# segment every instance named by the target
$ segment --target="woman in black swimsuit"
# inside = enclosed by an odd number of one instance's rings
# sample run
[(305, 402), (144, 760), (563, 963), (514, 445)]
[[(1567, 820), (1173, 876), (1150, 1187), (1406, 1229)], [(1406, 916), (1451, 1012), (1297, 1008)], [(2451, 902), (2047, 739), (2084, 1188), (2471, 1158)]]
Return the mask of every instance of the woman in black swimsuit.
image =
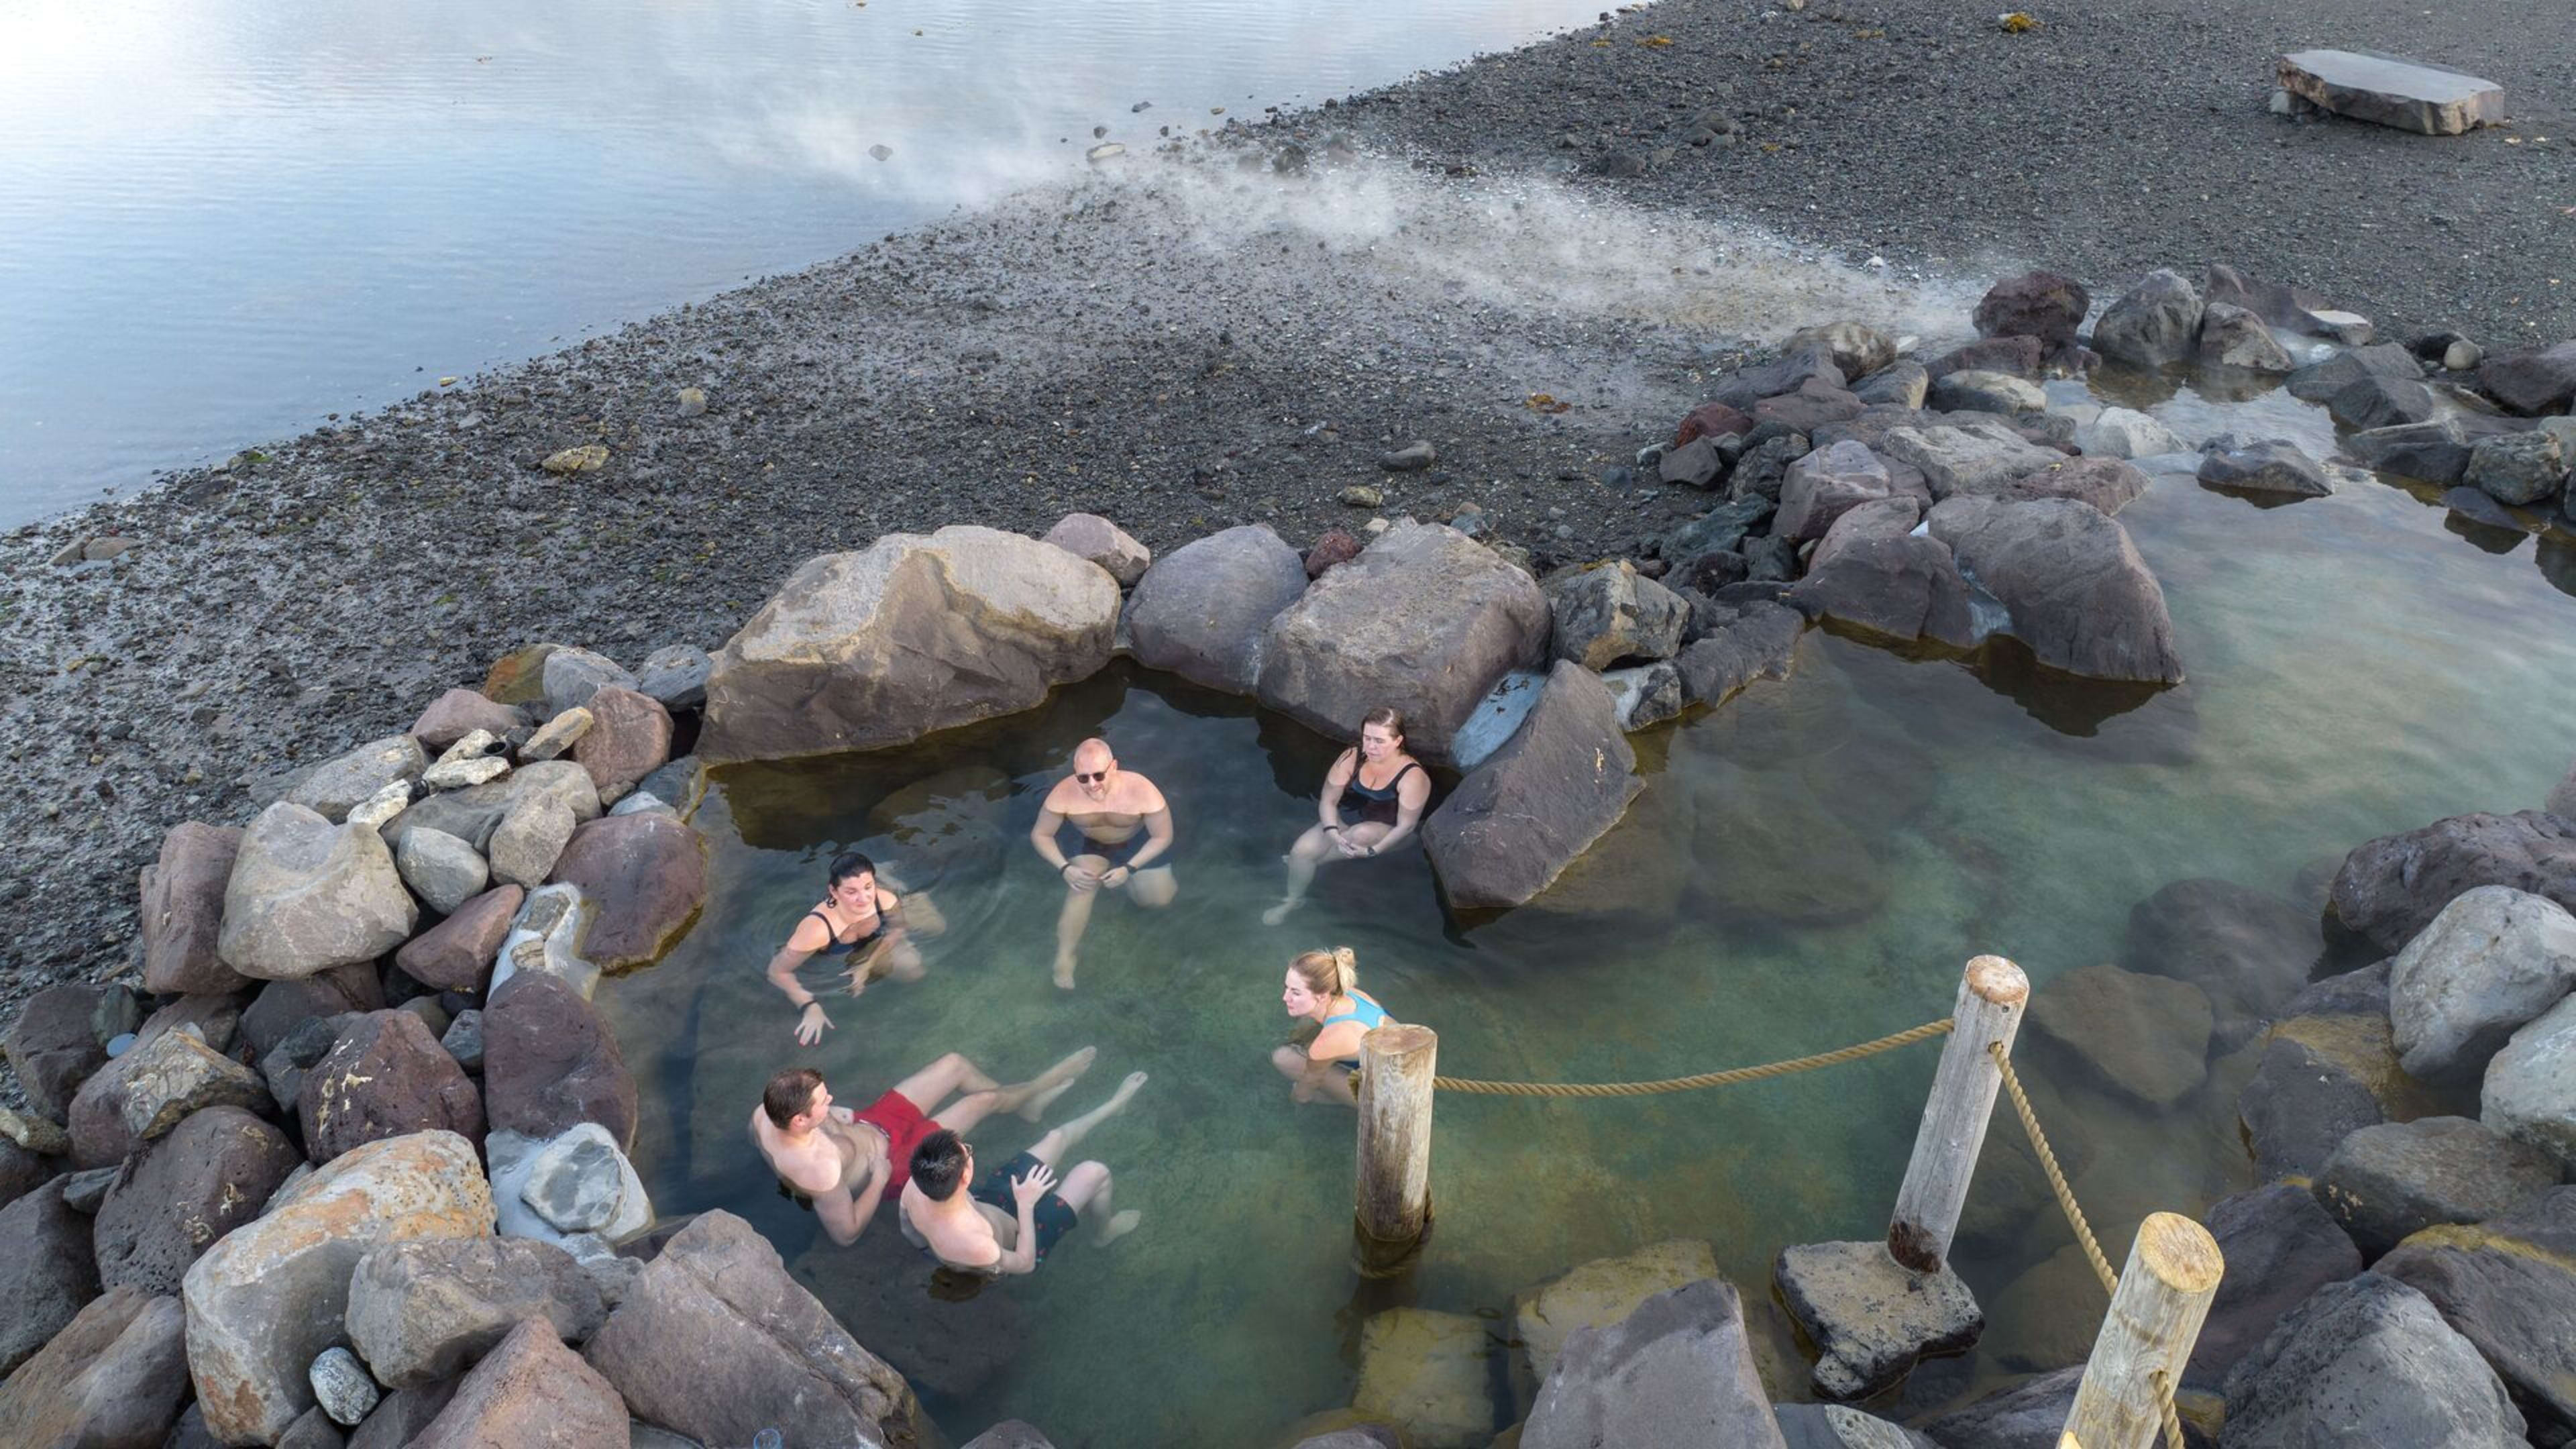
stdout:
[(1287, 878), (1284, 899), (1264, 914), (1264, 924), (1277, 925), (1301, 903), (1319, 865), (1330, 861), (1376, 857), (1411, 836), (1429, 800), (1430, 780), (1417, 761), (1403, 750), (1402, 718), (1396, 710), (1381, 705), (1364, 715), (1358, 746), (1341, 754), (1329, 771), (1319, 801), (1319, 823), (1302, 834), (1286, 858)]
[(818, 999), (819, 988), (845, 979), (848, 995), (859, 995), (871, 979), (882, 976), (915, 981), (925, 973), (919, 949), (907, 939), (902, 902), (891, 890), (880, 888), (874, 864), (865, 856), (852, 851), (836, 858), (829, 868), (826, 899), (803, 917), (767, 968), (767, 978), (798, 1006), (796, 1037), (801, 1045), (814, 1045), (832, 1024)]

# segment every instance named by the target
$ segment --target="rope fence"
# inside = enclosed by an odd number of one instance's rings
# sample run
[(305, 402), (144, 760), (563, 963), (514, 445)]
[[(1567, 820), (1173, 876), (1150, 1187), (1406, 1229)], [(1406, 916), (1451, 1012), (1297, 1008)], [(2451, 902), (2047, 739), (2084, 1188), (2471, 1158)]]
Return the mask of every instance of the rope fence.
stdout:
[(1436, 1092), (1531, 1098), (1618, 1098), (1682, 1092), (1779, 1078), (1854, 1061), (1948, 1036), (1889, 1231), (1887, 1248), (1900, 1265), (1917, 1272), (1942, 1272), (1998, 1089), (2008, 1096), (2052, 1191), (2110, 1305), (2061, 1439), (2079, 1449), (2150, 1449), (2160, 1427), (2166, 1449), (2187, 1449), (2173, 1393), (2224, 1268), (2223, 1256), (2200, 1223), (2171, 1213), (2153, 1213), (2140, 1225), (2125, 1271), (2114, 1271), (2071, 1187), (2011, 1062), (2011, 1045), (2028, 998), (2028, 978), (2004, 957), (1981, 956), (1969, 961), (1952, 1015), (1840, 1049), (1755, 1065), (1650, 1081), (1565, 1083), (1484, 1080), (1436, 1075), (1437, 1036), (1425, 1026), (1386, 1024), (1363, 1038), (1361, 1070), (1349, 1079), (1360, 1106), (1358, 1226), (1364, 1246), (1417, 1246), (1429, 1227), (1430, 1110)]

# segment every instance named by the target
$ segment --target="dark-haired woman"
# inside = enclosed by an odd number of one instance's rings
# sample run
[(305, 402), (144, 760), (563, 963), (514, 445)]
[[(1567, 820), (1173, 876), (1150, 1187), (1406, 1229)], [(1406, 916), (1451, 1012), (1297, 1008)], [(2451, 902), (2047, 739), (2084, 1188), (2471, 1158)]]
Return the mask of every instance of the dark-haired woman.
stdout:
[(1404, 747), (1403, 721), (1398, 711), (1381, 705), (1364, 715), (1358, 744), (1340, 756), (1328, 772), (1318, 803), (1319, 823), (1302, 834), (1286, 857), (1287, 877), (1284, 898), (1263, 915), (1264, 924), (1277, 926), (1301, 903), (1319, 866), (1329, 861), (1373, 858), (1390, 850), (1413, 833), (1430, 796), (1430, 779)]
[(840, 984), (854, 997), (878, 976), (917, 981), (924, 973), (923, 959), (906, 932), (903, 904), (895, 893), (879, 885), (875, 865), (867, 857), (852, 851), (834, 859), (827, 874), (827, 897), (801, 919), (767, 968), (767, 978), (798, 1007), (795, 1036), (800, 1045), (814, 1045), (832, 1025), (818, 997), (821, 989)]

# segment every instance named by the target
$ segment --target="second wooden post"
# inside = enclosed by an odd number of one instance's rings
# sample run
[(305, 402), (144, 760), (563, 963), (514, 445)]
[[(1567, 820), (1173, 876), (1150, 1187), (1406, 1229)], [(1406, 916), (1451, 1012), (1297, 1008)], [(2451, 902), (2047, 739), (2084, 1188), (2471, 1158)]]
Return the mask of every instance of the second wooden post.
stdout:
[(1421, 1025), (1389, 1023), (1370, 1030), (1363, 1038), (1358, 1103), (1356, 1216), (1363, 1237), (1378, 1245), (1410, 1245), (1422, 1238), (1430, 1218), (1429, 1177), (1437, 1039), (1434, 1031)]
[(2021, 969), (2008, 959), (1984, 954), (1967, 962), (1954, 1007), (1952, 1031), (1947, 1038), (1890, 1226), (1887, 1246), (1896, 1261), (1917, 1272), (1941, 1271), (1959, 1221), (2002, 1079), (1987, 1046), (1999, 1042), (2009, 1054), (2027, 1002), (2030, 985)]
[(2151, 1213), (2139, 1228), (2074, 1399), (2061, 1441), (2089, 1449), (2151, 1449), (2159, 1441), (2164, 1405), (2190, 1357), (2224, 1271), (2224, 1257), (2211, 1234), (2201, 1224), (2175, 1213)]

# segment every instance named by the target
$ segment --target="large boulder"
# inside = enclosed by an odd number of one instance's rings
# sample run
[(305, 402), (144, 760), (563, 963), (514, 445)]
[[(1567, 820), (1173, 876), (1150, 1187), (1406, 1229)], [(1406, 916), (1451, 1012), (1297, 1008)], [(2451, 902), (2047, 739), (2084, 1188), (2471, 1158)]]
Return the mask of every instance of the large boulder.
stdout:
[(889, 1419), (900, 1423), (911, 1407), (910, 1391), (898, 1374), (851, 1338), (811, 1294), (790, 1280), (777, 1254), (746, 1222), (725, 1211), (702, 1213), (672, 1237), (629, 1286), (620, 1304), (585, 1349), (585, 1357), (625, 1399), (637, 1418), (708, 1444), (747, 1444), (761, 1428), (778, 1427), (789, 1443), (881, 1447)]
[(2535, 810), (2503, 816), (2481, 813), (2446, 818), (2419, 829), (2368, 841), (2347, 855), (2332, 884), (2332, 902), (2337, 919), (2384, 951), (2397, 953), (2459, 895), (2481, 885), (2502, 885), (2547, 898), (2566, 908), (2576, 901), (2576, 823)]
[(2031, 336), (2055, 346), (2073, 341), (2091, 304), (2087, 290), (2073, 279), (2043, 269), (1999, 280), (1980, 300), (1972, 319), (1980, 336)]
[(2091, 506), (2065, 499), (2008, 502), (1954, 496), (1935, 506), (1926, 519), (1931, 536), (1950, 547), (1960, 567), (2008, 609), (2011, 630), (2044, 665), (2089, 678), (2156, 683), (2177, 683), (2184, 677), (2162, 591), (2122, 526)]
[(501, 739), (526, 724), (525, 714), (514, 705), (499, 703), (472, 689), (459, 687), (442, 692), (421, 714), (408, 733), (428, 752), (443, 752), (478, 729)]
[(481, 1449), (505, 1445), (517, 1449), (585, 1449), (629, 1444), (629, 1422), (625, 1404), (611, 1385), (560, 1340), (554, 1327), (533, 1317), (516, 1325), (495, 1349), (469, 1371), (446, 1407), (411, 1444), (410, 1449)]
[(691, 922), (707, 898), (707, 847), (697, 831), (675, 818), (652, 812), (587, 821), (575, 830), (554, 865), (551, 881), (577, 886), (598, 911), (581, 943), (584, 957), (606, 971), (656, 960)]
[(590, 777), (603, 804), (613, 802), (633, 790), (637, 783), (668, 760), (673, 736), (673, 721), (663, 704), (633, 688), (603, 687), (587, 703), (592, 725), (571, 745), (571, 757)]
[(2464, 428), (2456, 418), (2444, 417), (2421, 423), (2395, 425), (2352, 434), (2347, 441), (2351, 451), (2373, 469), (2446, 487), (2462, 483), (2474, 451)]
[(2379, 1261), (2374, 1271), (2422, 1292), (2449, 1325), (2467, 1338), (2499, 1375), (2532, 1426), (2535, 1443), (2576, 1442), (2576, 1186), (2548, 1190), (2522, 1211), (2474, 1225), (2438, 1227), (2414, 1235)]
[(1678, 652), (1692, 613), (1685, 600), (1654, 580), (1639, 576), (1625, 559), (1576, 570), (1551, 579), (1543, 588), (1552, 614), (1551, 654), (1557, 659), (1572, 661), (1598, 673), (1626, 660), (1662, 660)]
[(886, 534), (864, 551), (825, 555), (805, 562), (715, 655), (698, 751), (710, 764), (884, 747), (910, 742), (929, 732), (1030, 708), (1057, 685), (1087, 677), (1109, 662), (1120, 602), (1119, 585), (1104, 570), (1057, 547), (984, 527), (957, 524), (928, 535)]
[(2205, 305), (2196, 358), (2201, 366), (2271, 374), (2285, 374), (2295, 369), (2295, 361), (2276, 339), (2262, 316), (2249, 309), (2213, 299)]
[(2167, 268), (2149, 272), (2136, 286), (2109, 305), (2095, 327), (2091, 343), (2107, 360), (2150, 371), (2194, 357), (2205, 303), (2190, 281)]
[(92, 1301), (50, 1342), (0, 1385), (0, 1442), (21, 1449), (160, 1449), (187, 1401), (189, 1389), (182, 1310), (177, 1299), (119, 1287)]
[(2455, 897), (2393, 960), (2389, 1014), (2404, 1070), (2421, 1079), (2477, 1077), (2514, 1032), (2576, 990), (2576, 919), (2554, 901), (2504, 886), (2481, 886)]
[(217, 951), (225, 892), (245, 832), (191, 821), (174, 826), (165, 836), (156, 863), (141, 872), (138, 919), (143, 951), (143, 983), (146, 990), (164, 994), (217, 993), (239, 990), (250, 983), (224, 963)]
[(259, 1214), (273, 1192), (305, 1158), (278, 1128), (237, 1107), (217, 1106), (199, 1112), (125, 1162), (96, 1215), (92, 1241), (101, 1282), (108, 1287), (134, 1287), (148, 1293), (175, 1294), (189, 1265), (212, 1243)]
[(351, 1275), (368, 1250), (394, 1242), (485, 1236), (493, 1224), (492, 1202), (472, 1145), (460, 1136), (432, 1131), (370, 1143), (339, 1157), (284, 1191), (263, 1216), (218, 1241), (188, 1270), (182, 1285), (192, 1377), (210, 1432), (227, 1443), (274, 1442), (315, 1402), (307, 1371), (315, 1356), (342, 1338)]
[(2142, 411), (2110, 406), (2077, 428), (2074, 441), (2084, 454), (2120, 459), (2130, 459), (2187, 451), (2181, 439), (2167, 427)]
[(26, 1095), (28, 1105), (40, 1116), (62, 1122), (83, 1083), (109, 1061), (105, 1043), (139, 1025), (139, 1010), (132, 993), (122, 986), (67, 983), (44, 988), (29, 996), (9, 1026), (0, 1048)]
[(2346, 1136), (2363, 1127), (2434, 1114), (2443, 1109), (2436, 1095), (2402, 1071), (2388, 1022), (2387, 963), (2320, 982), (2287, 1005), (2262, 1042), (2257, 1068), (2238, 1096), (2244, 1138), (2264, 1179), (2314, 1178)]
[(1883, 1241), (1800, 1244), (1782, 1250), (1774, 1262), (1774, 1282), (1786, 1310), (1816, 1351), (1809, 1387), (1820, 1399), (1851, 1400), (1868, 1397), (1901, 1381), (1924, 1356), (1956, 1353), (1974, 1345), (1985, 1328), (1985, 1316), (1967, 1286), (1947, 1264), (1933, 1273), (1918, 1272), (1896, 1262)]
[(1704, 1239), (1677, 1239), (1648, 1245), (1626, 1255), (1587, 1262), (1546, 1283), (1516, 1295), (1513, 1308), (1517, 1353), (1513, 1365), (1516, 1387), (1523, 1402), (1553, 1375), (1568, 1338), (1579, 1329), (1611, 1327), (1625, 1319), (1650, 1296), (1719, 1275), (1712, 1245)]
[(2277, 896), (2224, 879), (2188, 878), (2169, 883), (2131, 908), (2119, 963), (2131, 971), (2176, 977), (2199, 987), (2211, 1000), (2214, 1026), (2223, 1048), (2240, 1043), (2300, 991), (2323, 944), (2315, 917)]
[(299, 1092), (298, 1113), (308, 1154), (317, 1164), (328, 1162), (366, 1143), (437, 1128), (477, 1142), (485, 1126), (478, 1092), (419, 1016), (397, 1009), (361, 1015), (342, 1030), (330, 1052), (306, 1073)]
[(483, 1013), (485, 1118), (490, 1129), (549, 1139), (581, 1121), (595, 1121), (610, 1130), (622, 1148), (632, 1144), (637, 1120), (637, 1091), (616, 1041), (589, 1002), (560, 978), (540, 972), (523, 972), (495, 990)]
[(1045, 534), (1041, 540), (1105, 569), (1122, 588), (1134, 588), (1153, 562), (1150, 550), (1112, 522), (1098, 515), (1079, 512), (1066, 515)]
[(1909, 497), (1859, 504), (1841, 515), (1815, 550), (1806, 577), (1793, 587), (1788, 597), (1801, 611), (1899, 642), (1925, 638), (1964, 648), (1975, 641), (1970, 592), (1948, 545), (1915, 531), (1921, 516), (1920, 505)]
[(1893, 496), (1898, 490), (1886, 461), (1857, 440), (1846, 439), (1818, 449), (1790, 465), (1782, 485), (1779, 513), (1773, 525), (1773, 535), (1796, 542), (1822, 539), (1840, 516), (1863, 503)]
[(2486, 358), (2479, 364), (2478, 383), (2484, 391), (2515, 411), (2531, 416), (2576, 407), (2576, 339), (2550, 346), (2497, 353)]
[(392, 784), (417, 780), (430, 761), (420, 742), (406, 733), (372, 741), (317, 767), (284, 796), (286, 801), (306, 807), (333, 821), (341, 820), (354, 808)]
[(516, 1238), (466, 1237), (392, 1243), (369, 1251), (358, 1262), (351, 1278), (345, 1318), (349, 1341), (380, 1383), (395, 1389), (423, 1387), (451, 1379), (487, 1353), (521, 1321), (541, 1317), (564, 1341), (583, 1342), (599, 1329), (609, 1311), (589, 1274), (569, 1253), (553, 1243)]
[(2481, 1120), (2493, 1130), (2547, 1153), (2568, 1170), (2576, 1172), (2576, 997), (2570, 997), (2519, 1030), (2488, 1065), (2481, 1093)]
[(580, 822), (562, 801), (544, 795), (531, 795), (515, 803), (492, 831), (489, 847), (491, 878), (518, 887), (533, 888), (546, 882)]
[(2314, 1191), (2368, 1259), (2376, 1259), (2410, 1234), (2436, 1224), (2476, 1222), (2513, 1211), (2559, 1179), (2562, 1167), (2552, 1154), (2503, 1136), (2474, 1119), (2428, 1116), (2414, 1121), (2367, 1126), (2348, 1136), (2325, 1165)]
[(0, 1378), (11, 1374), (100, 1294), (101, 1286), (93, 1254), (91, 1220), (66, 1204), (65, 1191), (70, 1179), (58, 1177), (0, 1209)]
[(2174, 977), (2134, 973), (2106, 964), (2082, 968), (2056, 977), (2031, 1002), (2028, 1019), (2034, 1032), (2077, 1057), (2116, 1090), (2152, 1107), (2168, 1107), (2199, 1086), (2207, 1075), (2206, 1058), (2213, 1020), (2208, 998), (2198, 987)]
[(2517, 506), (2534, 506), (2558, 491), (2567, 480), (2567, 461), (2559, 437), (2547, 432), (2533, 431), (2487, 436), (2474, 441), (2463, 481), (2501, 503)]
[(2277, 1183), (2222, 1199), (2208, 1212), (2206, 1224), (2224, 1259), (2225, 1271), (2182, 1377), (2183, 1389), (2223, 1395), (2228, 1371), (2259, 1348), (2284, 1316), (2322, 1286), (2354, 1277), (2363, 1269), (2362, 1256), (2349, 1237), (2305, 1187)]
[(396, 968), (428, 986), (477, 994), (526, 894), (519, 884), (505, 884), (486, 891), (461, 905), (455, 913), (404, 945), (395, 955)]
[(2023, 501), (2047, 498), (2069, 498), (2091, 505), (2107, 515), (2115, 514), (2144, 493), (2150, 484), (2146, 474), (2123, 458), (2098, 457), (2062, 458), (2040, 470), (2008, 482), (1992, 496), (2005, 501)]
[(1237, 694), (1252, 694), (1259, 678), (1263, 639), (1272, 619), (1305, 591), (1308, 582), (1303, 560), (1266, 525), (1242, 525), (1192, 541), (1153, 564), (1135, 587), (1127, 618), (1135, 659), (1149, 667), (1168, 670), (1199, 684)]
[(2228, 446), (2212, 446), (2203, 453), (2195, 475), (2204, 486), (2248, 493), (2297, 497), (2324, 497), (2334, 492), (2330, 477), (2296, 443), (2282, 438)]
[(2295, 398), (2314, 403), (2324, 404), (2356, 382), (2374, 378), (2391, 381), (2421, 382), (2422, 368), (2409, 350), (2401, 344), (2388, 343), (2353, 348), (2292, 372), (2284, 386)]
[(260, 1074), (211, 1048), (191, 1031), (173, 1030), (141, 1042), (83, 1084), (68, 1116), (74, 1166), (85, 1168), (112, 1166), (146, 1143), (166, 1134), (193, 1112), (219, 1105), (261, 1110), (270, 1102), (267, 1086)]
[(2494, 1371), (2421, 1293), (2386, 1276), (2369, 1273), (2319, 1289), (2287, 1316), (2257, 1350), (2239, 1363), (2227, 1378), (2225, 1440), (2230, 1449), (2324, 1449), (2328, 1446), (2442, 1445), (2447, 1449), (2520, 1449), (2526, 1425)]
[(2060, 1449), (2061, 1434), (2083, 1373), (2079, 1365), (2035, 1377), (1991, 1393), (1963, 1407), (1926, 1422), (1925, 1433), (1943, 1449)]
[(1521, 1432), (1520, 1449), (1586, 1449), (1614, 1445), (1725, 1445), (1732, 1449), (1779, 1449), (1785, 1444), (1753, 1364), (1740, 1297), (1731, 1285), (1713, 1277), (1654, 1295), (1614, 1326), (1578, 1328), (1568, 1339)]
[(1674, 661), (1690, 701), (1714, 706), (1758, 678), (1785, 679), (1792, 667), (1806, 620), (1795, 610), (1773, 602), (1750, 603), (1683, 649)]
[(2015, 481), (2063, 462), (2064, 454), (2032, 444), (2017, 431), (1999, 422), (1978, 422), (1954, 425), (1889, 428), (1880, 445), (1880, 451), (1922, 472), (1933, 499), (1946, 499), (1956, 494), (1996, 494)]
[(408, 940), (419, 912), (380, 833), (363, 825), (336, 825), (306, 807), (282, 801), (264, 810), (247, 830), (227, 886), (218, 948), (222, 961), (245, 976), (267, 979), (298, 979), (332, 967), (373, 960)]
[(1447, 899), (1458, 909), (1518, 906), (1537, 896), (1576, 857), (1615, 825), (1644, 784), (1635, 777), (1635, 756), (1617, 722), (1613, 701), (1598, 677), (1572, 661), (1558, 661), (1529, 713), (1509, 740), (1460, 782), (1423, 825), (1425, 847)]
[(1512, 669), (1534, 667), (1544, 655), (1551, 620), (1546, 600), (1530, 576), (1452, 528), (1407, 522), (1389, 529), (1352, 561), (1328, 572), (1271, 621), (1265, 640), (1258, 692), (1261, 702), (1333, 737), (1349, 737), (1363, 713), (1382, 704), (1400, 710), (1407, 719), (1407, 747), (1433, 761), (1448, 762), (1453, 739), (1494, 685)]
[(594, 694), (602, 688), (632, 688), (640, 681), (629, 671), (608, 657), (591, 650), (559, 645), (546, 654), (540, 666), (543, 703), (548, 716), (588, 705)]

